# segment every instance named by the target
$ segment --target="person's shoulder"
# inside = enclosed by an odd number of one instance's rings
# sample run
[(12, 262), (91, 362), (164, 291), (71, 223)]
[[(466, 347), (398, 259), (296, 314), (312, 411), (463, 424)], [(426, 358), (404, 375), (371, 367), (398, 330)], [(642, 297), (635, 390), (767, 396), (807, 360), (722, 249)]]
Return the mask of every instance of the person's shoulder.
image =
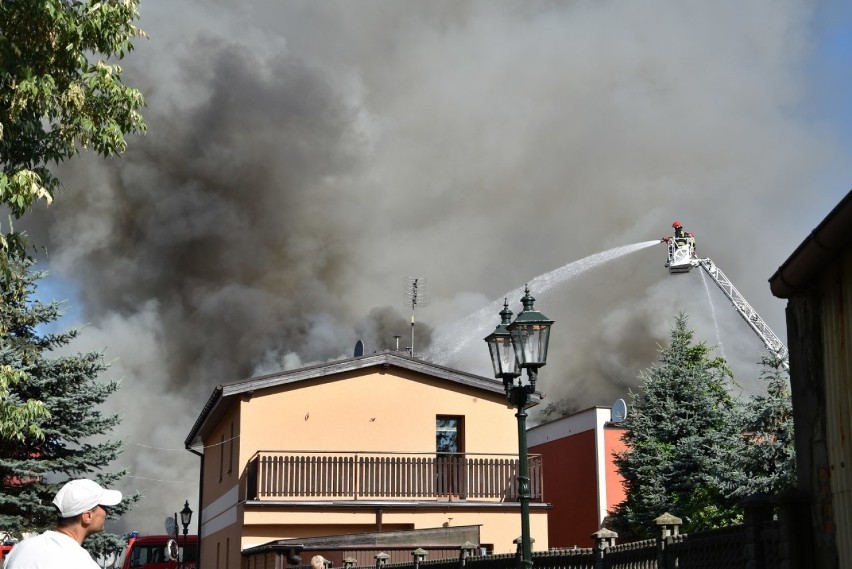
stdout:
[(60, 567), (70, 568), (100, 568), (86, 551), (72, 538), (60, 532), (49, 530), (43, 533), (23, 540), (13, 547), (6, 560), (5, 569), (34, 569)]
[(31, 567), (34, 556), (38, 556), (44, 549), (45, 538), (44, 534), (40, 534), (23, 539), (15, 544), (6, 557), (4, 569), (11, 569)]
[(46, 535), (48, 532), (34, 535), (21, 540), (14, 545), (7, 557), (11, 557), (12, 553), (25, 551), (34, 547), (38, 547), (47, 539)]

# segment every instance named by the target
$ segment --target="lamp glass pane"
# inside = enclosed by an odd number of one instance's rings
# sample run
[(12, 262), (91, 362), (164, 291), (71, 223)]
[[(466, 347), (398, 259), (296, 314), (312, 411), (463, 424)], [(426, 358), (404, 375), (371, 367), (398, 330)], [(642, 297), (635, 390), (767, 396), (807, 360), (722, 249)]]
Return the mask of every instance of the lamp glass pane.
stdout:
[(182, 525), (187, 526), (190, 524), (193, 512), (186, 506), (180, 513), (181, 521)]
[(489, 339), (488, 344), (494, 370), (495, 377), (500, 377), (504, 374), (516, 373), (516, 360), (514, 350), (512, 346), (511, 338), (507, 336), (497, 336)]
[(545, 365), (549, 340), (549, 336), (550, 326), (533, 323), (514, 326), (510, 331), (517, 359), (518, 359), (521, 366), (540, 366)]

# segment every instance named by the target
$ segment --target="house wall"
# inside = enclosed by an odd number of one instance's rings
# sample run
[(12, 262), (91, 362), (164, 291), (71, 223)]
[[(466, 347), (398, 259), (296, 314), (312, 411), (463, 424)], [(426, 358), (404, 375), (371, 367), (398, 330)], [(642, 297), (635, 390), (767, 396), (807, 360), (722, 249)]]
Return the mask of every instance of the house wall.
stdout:
[(211, 569), (237, 569), (241, 567), (241, 539), (239, 527), (235, 525), (208, 535), (201, 542), (201, 555), (198, 565)]
[(199, 532), (202, 537), (200, 548), (200, 561), (206, 566), (220, 569), (240, 567), (242, 509), (238, 506), (239, 498), (239, 485), (242, 468), (239, 458), (240, 454), (240, 409), (238, 405), (233, 405), (204, 441), (203, 495)]
[(549, 527), (549, 543), (556, 547), (587, 547), (592, 544), (591, 533), (588, 529), (594, 526), (598, 515), (596, 486), (595, 443), (594, 430), (589, 430), (569, 437), (558, 439), (535, 447), (534, 451), (542, 454), (549, 468), (558, 473), (558, 478), (548, 476), (545, 483), (549, 501), (554, 504)]
[(797, 538), (791, 545), (814, 568), (852, 567), (852, 479), (850, 461), (852, 434), (852, 324), (852, 193), (849, 192), (809, 234), (769, 280), (772, 294), (788, 300), (786, 312), (789, 362), (795, 433), (797, 483), (802, 505), (809, 509), (809, 515), (796, 516), (805, 527), (793, 530)]
[(528, 436), (529, 452), (542, 454), (544, 465), (544, 488), (546, 500), (553, 505), (549, 517), (549, 546), (554, 547), (591, 547), (594, 542), (590, 535), (598, 530), (610, 510), (624, 498), (623, 484), (613, 462), (613, 453), (624, 448), (620, 438), (623, 428), (607, 425), (612, 410), (607, 407), (596, 407), (531, 429)]
[(435, 453), (435, 415), (464, 415), (464, 446), (466, 452), (518, 454), (517, 427), (513, 409), (507, 407), (501, 394), (492, 394), (392, 367), (387, 372), (355, 372), (344, 375), (313, 379), (264, 391), (263, 395), (241, 402), (242, 414), (240, 464), (245, 465), (257, 450), (267, 450), (420, 452)]
[(202, 486), (203, 490), (201, 516), (198, 532), (203, 535), (219, 531), (225, 527), (238, 523), (240, 514), (238, 508), (239, 486), (242, 466), (239, 460), (240, 452), (240, 417), (239, 406), (232, 406), (204, 441), (204, 462)]
[(852, 449), (850, 443), (852, 436), (852, 356), (850, 349), (852, 338), (852, 253), (847, 253), (823, 275), (825, 293), (822, 300), (822, 314), (825, 385), (826, 390), (825, 421), (828, 447), (834, 529), (840, 567), (852, 567)]
[(814, 567), (852, 567), (852, 451), (849, 444), (852, 434), (852, 356), (849, 352), (852, 345), (852, 253), (845, 253), (822, 272), (815, 286), (806, 294), (800, 294), (790, 299), (787, 308), (788, 339), (790, 352), (790, 370), (797, 455), (798, 487), (812, 497), (811, 508), (813, 535)]
[(606, 426), (603, 431), (607, 456), (605, 467), (606, 505), (606, 511), (607, 515), (613, 511), (615, 507), (626, 499), (626, 491), (623, 478), (619, 473), (614, 460), (614, 454), (620, 453), (626, 451), (628, 447), (621, 439), (625, 430), (623, 427), (611, 426)]
[[(520, 511), (518, 507), (509, 509), (481, 509), (471, 508), (466, 511), (446, 509), (430, 509), (426, 511), (387, 509), (381, 513), (381, 528), (377, 524), (376, 512), (372, 510), (329, 511), (325, 510), (301, 510), (297, 508), (276, 511), (267, 509), (246, 513), (246, 522), (242, 542), (242, 548), (254, 547), (273, 540), (330, 535), (411, 529), (440, 528), (446, 524), (454, 526), (481, 525), (480, 537), (482, 544), (493, 545), (495, 553), (513, 553), (517, 546), (512, 542), (521, 535)], [(534, 509), (530, 515), (530, 535), (535, 540), (534, 549), (538, 551), (548, 549), (548, 513), (546, 509)]]

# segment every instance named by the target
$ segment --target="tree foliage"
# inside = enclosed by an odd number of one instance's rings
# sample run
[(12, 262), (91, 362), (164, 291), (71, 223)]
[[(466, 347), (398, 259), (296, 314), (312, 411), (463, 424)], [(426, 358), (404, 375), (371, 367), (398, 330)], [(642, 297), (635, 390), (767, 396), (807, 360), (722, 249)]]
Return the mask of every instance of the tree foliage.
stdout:
[(125, 134), (145, 131), (145, 126), (140, 111), (144, 103), (140, 92), (124, 84), (121, 79), (122, 68), (113, 62), (133, 49), (132, 41), (144, 33), (133, 24), (138, 17), (138, 0), (87, 1), (79, 0), (17, 0), (0, 2), (0, 181), (0, 203), (8, 206), (14, 216), (19, 218), (37, 198), (50, 201), (60, 181), (48, 169), (49, 162), (60, 163), (84, 149), (106, 156), (123, 152), (126, 148)]
[(711, 358), (710, 349), (703, 343), (693, 343), (693, 331), (687, 329), (687, 317), (680, 314), (671, 332), (671, 346), (660, 349), (658, 363), (641, 375), (639, 393), (631, 393), (632, 411), (625, 425), (628, 429), (623, 437), (629, 449), (616, 456), (616, 465), (625, 481), (627, 497), (613, 513), (612, 524), (622, 537), (644, 537), (653, 525), (653, 520), (666, 511), (684, 519), (684, 530), (716, 527), (736, 521), (740, 515), (736, 499), (724, 490), (732, 486), (732, 458), (737, 449), (737, 402), (729, 392), (731, 375), (723, 358)]
[[(138, 17), (138, 0), (0, 0), (0, 204), (11, 214), (8, 226), (0, 229), (0, 274), (7, 282), (19, 276), (14, 266), (26, 259), (28, 246), (25, 236), (14, 230), (10, 220), (20, 218), (38, 199), (51, 203), (61, 181), (50, 171), (50, 165), (61, 163), (85, 149), (107, 157), (126, 150), (126, 134), (145, 132), (145, 125), (139, 110), (145, 105), (141, 92), (122, 83), (122, 68), (115, 63), (133, 49), (133, 41), (145, 33), (133, 24)], [(37, 398), (25, 401), (17, 399), (12, 388), (27, 380), (24, 371), (4, 365), (0, 370), (0, 436), (17, 438), (38, 435), (37, 420), (44, 417), (46, 409)]]
[[(19, 276), (11, 281), (0, 278), (0, 283), (8, 294), (4, 299), (0, 315), (5, 333), (0, 338), (0, 365), (22, 370), (26, 377), (10, 387), (12, 397), (22, 401), (40, 400), (49, 414), (35, 420), (41, 436), (26, 432), (17, 436), (3, 436), (0, 440), (0, 528), (16, 534), (26, 531), (40, 531), (55, 525), (55, 510), (51, 504), (54, 494), (68, 479), (91, 476), (108, 486), (126, 474), (122, 471), (110, 473), (102, 470), (118, 457), (123, 443), (107, 438), (121, 421), (118, 415), (102, 413), (99, 407), (119, 388), (116, 381), (98, 381), (98, 376), (107, 368), (100, 353), (55, 355), (56, 350), (65, 349), (77, 335), (76, 330), (54, 333), (43, 332), (61, 316), (57, 302), (45, 304), (33, 299), (36, 282), (42, 274), (30, 271), (31, 262), (26, 261), (16, 265)], [(139, 498), (134, 495), (109, 512), (111, 516), (119, 516)]]
[(780, 493), (795, 486), (796, 481), (795, 466), (795, 451), (792, 402), (785, 359), (774, 353), (768, 353), (763, 356), (761, 378), (765, 387), (765, 394), (753, 396), (744, 404), (740, 420), (741, 447), (734, 457), (737, 465), (735, 478), (729, 491), (733, 496), (742, 498), (757, 493), (772, 495)]
[[(0, 367), (0, 440), (15, 440), (36, 439), (44, 436), (37, 422), (48, 417), (49, 413), (44, 403), (37, 398), (22, 399), (20, 394), (14, 388), (26, 382), (28, 377), (24, 371), (4, 362)], [(0, 281), (4, 286), (0, 287), (0, 361), (6, 362), (13, 360), (11, 339), (8, 334), (10, 323), (13, 318), (11, 313), (16, 311), (16, 307), (26, 300), (21, 286), (10, 286), (14, 278)]]

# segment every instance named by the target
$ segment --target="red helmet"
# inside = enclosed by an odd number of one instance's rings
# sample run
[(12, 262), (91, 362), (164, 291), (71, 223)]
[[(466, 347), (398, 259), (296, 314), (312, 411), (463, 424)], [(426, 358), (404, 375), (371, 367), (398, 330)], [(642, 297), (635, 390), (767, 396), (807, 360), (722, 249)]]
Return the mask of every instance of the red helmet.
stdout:
[(672, 225), (673, 228), (677, 228), (682, 227), (681, 223), (678, 221), (674, 221)]

